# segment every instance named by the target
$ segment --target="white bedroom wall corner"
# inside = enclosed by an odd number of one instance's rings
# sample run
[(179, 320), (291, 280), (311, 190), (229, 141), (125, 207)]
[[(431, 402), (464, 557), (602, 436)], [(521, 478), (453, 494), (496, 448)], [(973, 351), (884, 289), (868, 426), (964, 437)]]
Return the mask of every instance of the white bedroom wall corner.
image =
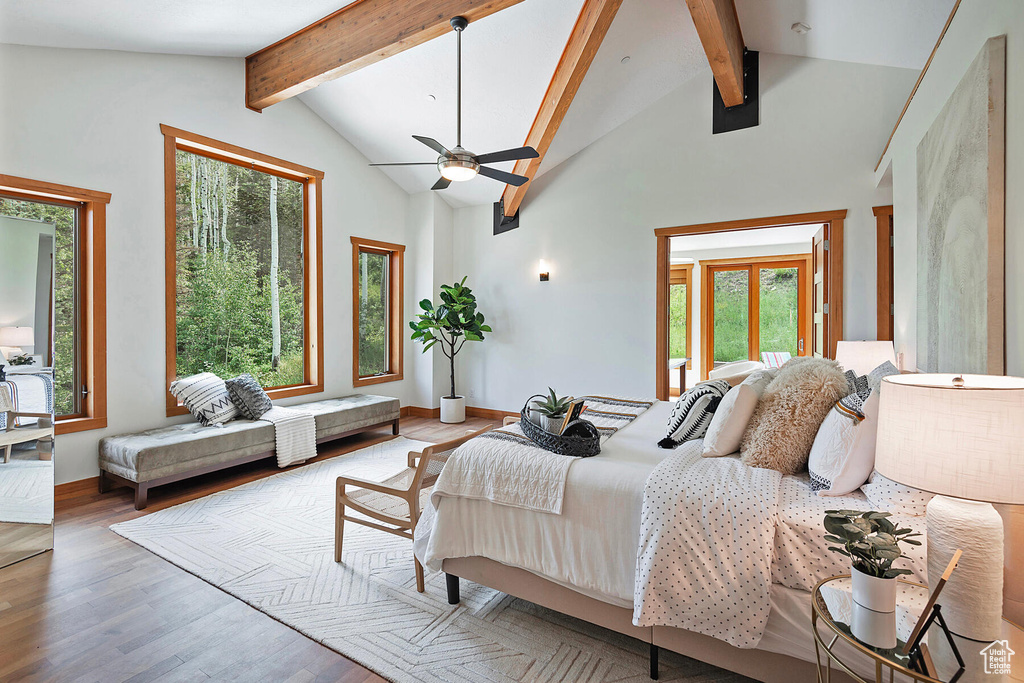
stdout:
[(1017, 265), (1024, 259), (1024, 196), (1011, 190), (1024, 185), (1024, 11), (1019, 0), (963, 0), (912, 102), (894, 135), (880, 171), (891, 161), (893, 173), (894, 239), (895, 261), (899, 264), (894, 279), (896, 350), (906, 353), (906, 367), (916, 368), (917, 325), (917, 147), (988, 39), (1006, 34), (1006, 64), (1005, 231), (1005, 259), (1006, 373), (1013, 375), (1024, 375), (1024, 270)]
[[(59, 436), (56, 445), (56, 484), (97, 476), (97, 443), (102, 436), (164, 426), (190, 418), (165, 418), (164, 253), (163, 141), (158, 124), (167, 124), (324, 170), (325, 392), (281, 401), (285, 404), (351, 394), (351, 234), (357, 234), (405, 244), (408, 195), (380, 171), (366, 167), (367, 159), (296, 98), (257, 114), (244, 108), (241, 92), (245, 65), (238, 59), (0, 45), (0, 64), (18, 66), (0, 69), (2, 92), (18, 92), (18, 98), (5, 98), (0, 109), (0, 166), (6, 173), (113, 193), (107, 216), (107, 277), (108, 429)], [(413, 382), (403, 381), (381, 386), (377, 392), (397, 396), (407, 405), (414, 394)]]
[[(455, 267), (469, 274), (495, 325), (495, 335), (460, 362), (465, 384), (480, 388), (474, 406), (517, 411), (527, 396), (550, 385), (564, 394), (606, 391), (649, 396), (654, 394), (655, 306), (655, 228), (824, 210), (848, 209), (845, 231), (846, 335), (850, 338), (875, 338), (874, 224), (871, 208), (890, 199), (887, 190), (877, 187), (870, 171), (917, 75), (915, 71), (762, 53), (762, 122), (757, 128), (712, 136), (706, 78), (693, 79), (536, 180), (521, 215), (521, 228), (492, 237), (490, 206), (457, 209)], [(553, 271), (549, 283), (537, 283), (536, 262), (547, 258)]]

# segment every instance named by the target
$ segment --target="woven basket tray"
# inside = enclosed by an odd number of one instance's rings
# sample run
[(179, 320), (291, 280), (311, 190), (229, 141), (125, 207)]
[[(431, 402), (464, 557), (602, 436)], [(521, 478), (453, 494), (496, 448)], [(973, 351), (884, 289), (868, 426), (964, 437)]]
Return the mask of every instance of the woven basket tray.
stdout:
[(521, 412), (520, 426), (526, 436), (540, 447), (557, 454), (575, 457), (591, 457), (600, 453), (600, 434), (596, 427), (590, 422), (582, 419), (577, 419), (568, 424), (562, 435), (549, 432), (533, 422), (529, 416), (529, 407), (534, 398), (545, 398), (540, 395), (534, 395), (527, 400)]

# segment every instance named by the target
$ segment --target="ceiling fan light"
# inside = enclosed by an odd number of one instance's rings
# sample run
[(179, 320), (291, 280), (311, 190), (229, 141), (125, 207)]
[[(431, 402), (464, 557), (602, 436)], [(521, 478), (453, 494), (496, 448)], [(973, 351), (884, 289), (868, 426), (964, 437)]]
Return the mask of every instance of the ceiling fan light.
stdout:
[(464, 159), (444, 159), (438, 162), (438, 168), (442, 177), (454, 182), (458, 182), (471, 180), (478, 174), (479, 168), (479, 164), (470, 160), (465, 160)]

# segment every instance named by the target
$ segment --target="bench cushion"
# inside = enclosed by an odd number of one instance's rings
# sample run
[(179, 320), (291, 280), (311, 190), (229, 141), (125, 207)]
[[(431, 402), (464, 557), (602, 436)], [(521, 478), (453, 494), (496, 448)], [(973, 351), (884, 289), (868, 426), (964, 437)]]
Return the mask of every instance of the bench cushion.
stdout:
[[(267, 421), (236, 419), (220, 427), (209, 427), (193, 422), (148, 430), (142, 432), (102, 438), (99, 445), (99, 463), (101, 469), (134, 482), (146, 482), (230, 462), (242, 458), (272, 453), (275, 447), (275, 427)], [(400, 404), (397, 398), (371, 395), (354, 395), (344, 397), (288, 406), (314, 414), (318, 441), (346, 432), (397, 419), (400, 413)]]

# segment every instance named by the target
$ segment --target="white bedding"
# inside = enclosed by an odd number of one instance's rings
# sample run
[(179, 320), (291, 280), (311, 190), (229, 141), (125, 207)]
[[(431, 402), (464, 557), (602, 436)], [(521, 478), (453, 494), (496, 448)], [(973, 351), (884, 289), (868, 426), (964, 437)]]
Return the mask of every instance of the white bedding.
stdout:
[[(439, 571), (445, 558), (481, 556), (530, 571), (554, 582), (613, 605), (633, 609), (637, 545), (645, 481), (656, 465), (674, 451), (657, 448), (656, 442), (663, 437), (673, 403), (659, 402), (605, 444), (599, 456), (580, 460), (569, 469), (561, 515), (532, 512), (479, 500), (444, 499), (436, 510), (426, 505), (418, 525), (414, 544), (416, 555), (430, 570)], [(819, 497), (809, 488), (806, 478), (785, 476), (781, 485), (772, 564), (771, 614), (758, 648), (809, 658), (809, 591), (820, 579), (849, 570), (842, 557), (827, 550), (821, 539), (821, 523), (826, 509), (839, 508), (869, 509), (867, 501), (860, 493), (834, 498)], [(914, 577), (923, 581), (925, 564), (923, 550), (916, 547), (902, 565), (914, 571)], [(923, 532), (923, 519), (893, 513)]]

